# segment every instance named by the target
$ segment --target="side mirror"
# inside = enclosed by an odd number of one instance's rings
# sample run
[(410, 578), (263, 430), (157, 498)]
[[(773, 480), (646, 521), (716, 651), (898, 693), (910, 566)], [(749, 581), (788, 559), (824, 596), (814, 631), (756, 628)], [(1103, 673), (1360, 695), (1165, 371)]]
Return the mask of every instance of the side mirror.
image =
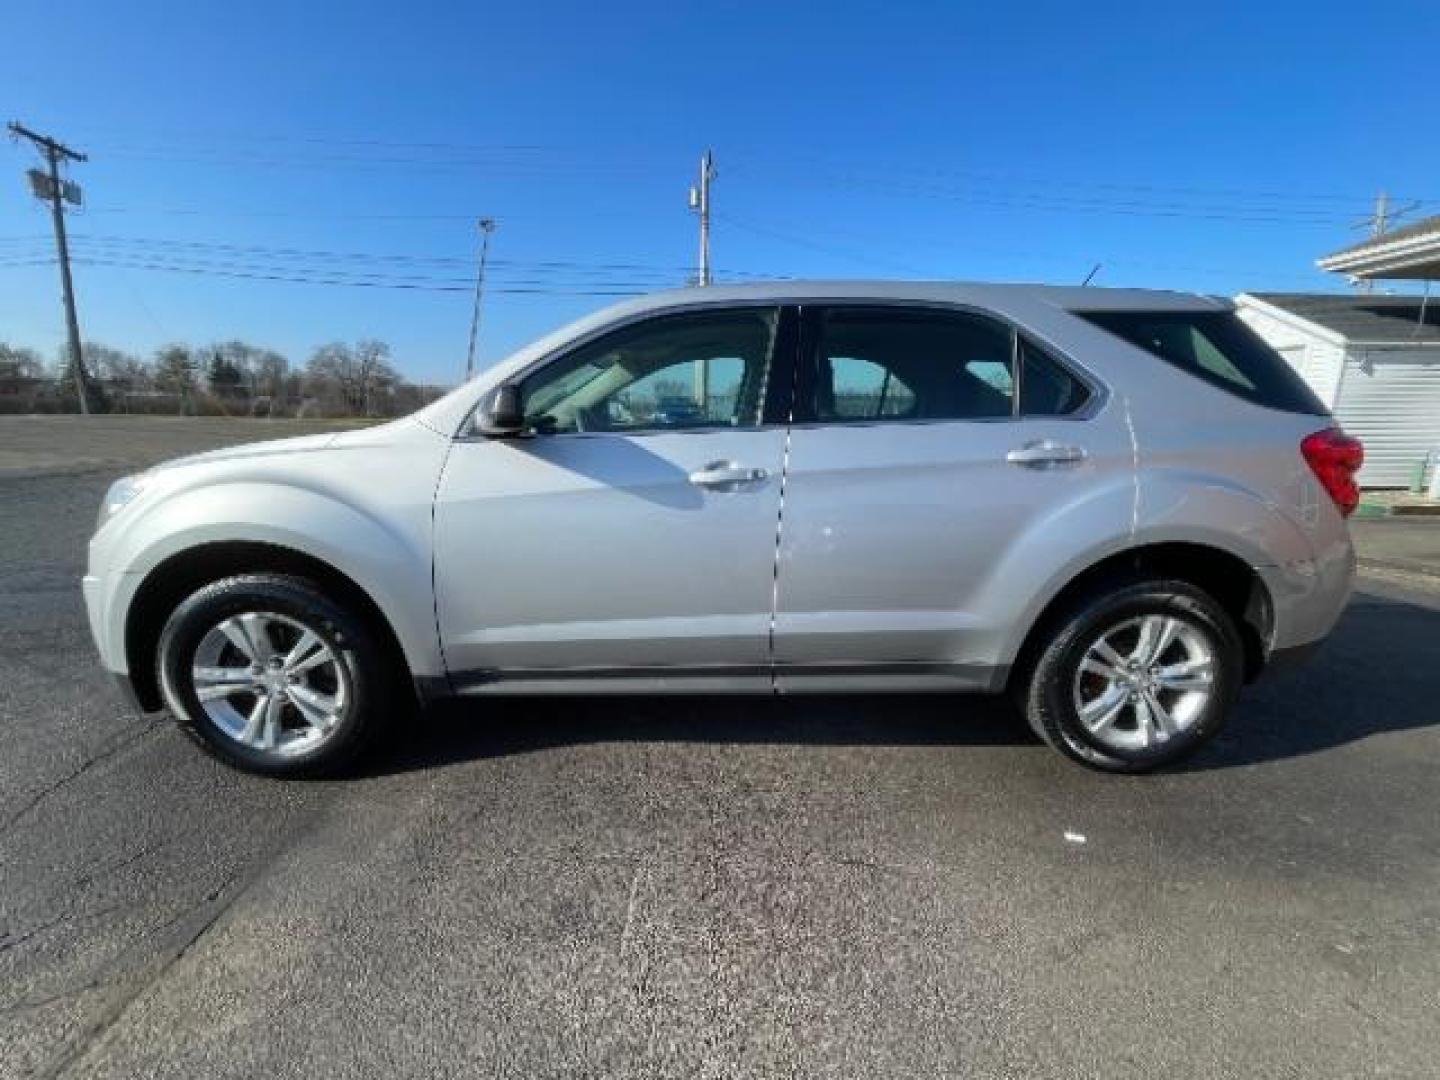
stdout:
[(511, 383), (503, 383), (495, 389), (477, 414), (476, 429), (479, 434), (494, 437), (519, 436), (524, 431), (525, 421), (519, 385)]

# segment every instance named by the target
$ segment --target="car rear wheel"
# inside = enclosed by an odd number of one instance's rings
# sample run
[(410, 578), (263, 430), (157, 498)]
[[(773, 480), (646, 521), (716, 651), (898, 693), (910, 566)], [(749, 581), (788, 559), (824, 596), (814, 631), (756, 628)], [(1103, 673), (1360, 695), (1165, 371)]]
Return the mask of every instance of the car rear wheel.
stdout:
[(180, 722), (218, 757), (244, 770), (272, 775), (310, 775), (332, 773), (350, 765), (384, 728), (396, 701), (394, 668), (370, 625), (304, 579), (275, 574), (248, 574), (213, 582), (190, 596), (172, 613), (161, 635), (157, 657), (159, 681), (167, 703)]
[(1052, 627), (1036, 661), (1024, 699), (1025, 715), (1038, 735), (1063, 754), (1090, 767), (1113, 772), (1141, 772), (1177, 762), (1195, 752), (1221, 729), (1243, 679), (1243, 647), (1231, 617), (1207, 594), (1183, 581), (1150, 579), (1094, 596), (1072, 608)]

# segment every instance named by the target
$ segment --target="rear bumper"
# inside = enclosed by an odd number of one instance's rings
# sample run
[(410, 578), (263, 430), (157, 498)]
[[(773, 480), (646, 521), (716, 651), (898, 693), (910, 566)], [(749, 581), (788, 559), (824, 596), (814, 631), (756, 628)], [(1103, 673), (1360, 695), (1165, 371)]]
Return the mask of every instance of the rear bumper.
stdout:
[(1266, 586), (1272, 605), (1272, 624), (1268, 653), (1269, 664), (1288, 665), (1302, 659), (1328, 636), (1348, 603), (1356, 573), (1356, 555), (1347, 537), (1314, 559), (1279, 567), (1260, 567), (1259, 573)]
[(1272, 650), (1267, 659), (1265, 667), (1265, 673), (1289, 671), (1307, 665), (1320, 650), (1323, 644), (1323, 639), (1311, 642)]

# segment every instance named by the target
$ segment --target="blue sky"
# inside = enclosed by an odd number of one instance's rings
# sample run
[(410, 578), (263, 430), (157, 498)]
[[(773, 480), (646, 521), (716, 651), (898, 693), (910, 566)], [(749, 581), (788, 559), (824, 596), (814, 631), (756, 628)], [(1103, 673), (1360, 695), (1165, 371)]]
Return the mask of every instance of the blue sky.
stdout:
[[(4, 112), (91, 154), (71, 175), (85, 186), (88, 208), (71, 218), (85, 337), (146, 353), (166, 341), (241, 338), (280, 349), (298, 364), (322, 341), (382, 337), (411, 378), (452, 382), (464, 364), (477, 216), (499, 218), (480, 352), (485, 364), (555, 325), (608, 302), (600, 293), (680, 283), (695, 260), (695, 225), (684, 198), (703, 148), (716, 151), (714, 254), (717, 276), (936, 277), (1077, 282), (1100, 262), (1096, 283), (1210, 291), (1340, 289), (1345, 283), (1313, 270), (1314, 258), (1354, 240), (1379, 188), (1440, 214), (1440, 143), (1428, 136), (1440, 8), (1396, 2), (1367, 15), (1358, 4), (1300, 2), (1182, 5), (887, 3), (406, 3), (43, 3), (9, 0)], [(16, 265), (50, 252), (48, 217), (23, 186), (29, 148), (0, 147), (0, 339), (54, 353), (63, 335), (55, 267)], [(385, 283), (386, 287), (257, 280), (257, 276)]]

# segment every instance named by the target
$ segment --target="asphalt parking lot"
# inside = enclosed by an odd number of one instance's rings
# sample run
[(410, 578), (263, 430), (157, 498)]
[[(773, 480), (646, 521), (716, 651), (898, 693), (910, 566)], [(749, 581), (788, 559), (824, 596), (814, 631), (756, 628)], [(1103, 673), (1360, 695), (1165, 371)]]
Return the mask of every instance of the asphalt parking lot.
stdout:
[(359, 779), (282, 784), (234, 774), (200, 754), (166, 720), (127, 713), (94, 660), (77, 585), (97, 501), (115, 471), (210, 443), (298, 431), (296, 426), (108, 421), (113, 435), (83, 432), (84, 449), (28, 469), (17, 431), (52, 453), (55, 435), (0, 420), (0, 656), (0, 1076), (437, 1076), (1334, 1077), (1435, 1075), (1440, 1037), (1440, 581), (1394, 573), (1366, 577), (1332, 641), (1312, 666), (1252, 686), (1226, 733), (1185, 771), (1128, 780), (1082, 772), (1033, 742), (999, 705), (942, 697), (505, 701), (429, 716)]

